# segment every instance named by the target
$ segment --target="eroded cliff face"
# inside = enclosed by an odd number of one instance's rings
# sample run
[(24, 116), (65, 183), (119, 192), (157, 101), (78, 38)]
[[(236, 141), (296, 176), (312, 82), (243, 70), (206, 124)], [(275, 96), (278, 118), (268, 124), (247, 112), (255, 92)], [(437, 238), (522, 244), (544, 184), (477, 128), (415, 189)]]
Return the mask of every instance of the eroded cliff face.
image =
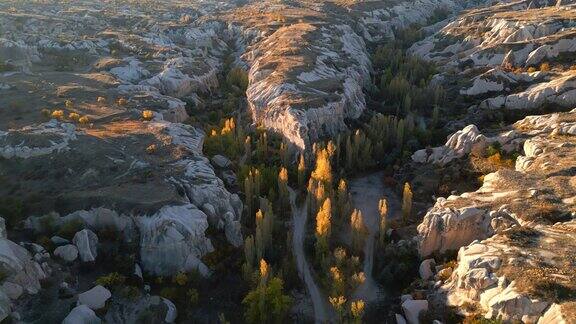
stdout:
[[(570, 318), (574, 313), (572, 297), (558, 298), (551, 297), (556, 288), (574, 290), (572, 277), (574, 256), (570, 251), (574, 242), (574, 222), (576, 206), (576, 177), (573, 172), (576, 128), (576, 109), (570, 112), (527, 117), (515, 123), (509, 131), (490, 137), (479, 134), (465, 137), (455, 134), (443, 148), (435, 148), (430, 151), (448, 152), (452, 158), (467, 158), (473, 147), (477, 150), (497, 141), (504, 147), (512, 143), (508, 148), (513, 151), (519, 149), (520, 154), (513, 170), (505, 169), (484, 176), (483, 185), (476, 191), (438, 199), (433, 207), (428, 211), (418, 229), (417, 241), (422, 256), (459, 249), (457, 265), (449, 279), (437, 282), (435, 293), (428, 298), (452, 306), (457, 306), (462, 314), (474, 314), (479, 312), (489, 318), (499, 317), (507, 321), (515, 320), (532, 323), (550, 316), (547, 311), (558, 313), (559, 318)], [(427, 152), (423, 151), (412, 157), (424, 163), (447, 164), (445, 156), (435, 156), (433, 152), (425, 159), (419, 159)], [(458, 145), (454, 145), (454, 136), (458, 136)]]
[(532, 1), (517, 1), (473, 10), (459, 16), (440, 30), (427, 38), (414, 44), (407, 52), (439, 64), (442, 71), (452, 74), (448, 78), (461, 80), (455, 86), (461, 87), (458, 92), (472, 103), (468, 110), (467, 122), (479, 123), (484, 117), (504, 109), (522, 116), (549, 106), (554, 106), (567, 111), (575, 105), (574, 71), (570, 68), (576, 47), (573, 5), (554, 6)]
[(394, 31), (402, 29), (414, 23), (424, 23), (439, 9), (455, 12), (470, 4), (465, 2), (435, 1), (400, 2), (394, 6), (379, 2), (342, 3), (332, 2), (281, 4), (256, 3), (232, 11), (225, 19), (240, 27), (244, 33), (248, 32), (251, 37), (245, 37), (246, 50), (242, 58), (250, 68), (247, 96), (254, 122), (281, 134), (300, 150), (309, 148), (310, 144), (322, 138), (333, 136), (347, 129), (344, 120), (358, 118), (365, 109), (366, 105), (363, 89), (370, 83), (371, 65), (367, 48), (369, 43), (394, 38)]
[[(412, 156), (415, 165), (429, 164), (438, 169), (446, 169), (452, 165), (481, 167), (478, 157), (498, 147), (497, 159), (513, 156), (515, 163), (501, 163), (496, 172), (485, 174), (478, 190), (437, 199), (418, 226), (416, 240), (422, 258), (429, 258), (420, 265), (430, 283), (428, 299), (432, 313), (445, 306), (454, 306), (459, 314), (528, 323), (568, 323), (575, 317), (573, 291), (574, 254), (569, 252), (573, 247), (576, 189), (576, 176), (573, 171), (575, 142), (574, 75), (569, 58), (573, 56), (574, 10), (572, 5), (549, 7), (542, 3), (519, 1), (471, 10), (459, 16), (432, 35), (412, 46), (408, 52), (439, 64), (440, 72), (434, 79), (459, 94), (469, 106), (461, 118), (448, 122), (447, 128), (454, 130), (443, 146), (416, 151)], [(528, 116), (509, 126), (494, 126), (494, 114), (516, 118), (548, 110), (568, 112)], [(434, 258), (452, 251), (458, 251), (457, 265), (430, 266)]]

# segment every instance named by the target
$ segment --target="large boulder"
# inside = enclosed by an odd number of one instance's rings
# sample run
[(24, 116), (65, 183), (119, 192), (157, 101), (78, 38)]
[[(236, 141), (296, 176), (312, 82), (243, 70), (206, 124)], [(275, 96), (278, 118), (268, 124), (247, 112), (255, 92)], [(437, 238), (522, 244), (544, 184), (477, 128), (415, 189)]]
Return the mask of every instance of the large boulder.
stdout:
[(67, 262), (73, 262), (78, 256), (78, 250), (75, 245), (69, 244), (68, 245), (62, 246), (57, 247), (54, 251), (54, 255), (61, 258), (62, 259)]
[(407, 300), (402, 303), (402, 308), (404, 312), (406, 319), (409, 324), (419, 324), (420, 322), (419, 317), (422, 312), (428, 312), (428, 300)]
[(148, 295), (136, 300), (118, 299), (113, 301), (109, 307), (104, 320), (109, 323), (137, 323), (141, 322), (152, 323), (173, 323), (177, 317), (177, 310), (174, 304), (168, 299), (157, 296), (150, 296)]
[(85, 305), (79, 305), (71, 310), (71, 311), (62, 322), (62, 324), (100, 324), (101, 320), (97, 317), (94, 311)]
[(84, 262), (92, 262), (96, 260), (97, 256), (98, 242), (98, 238), (95, 233), (88, 229), (84, 229), (74, 234), (73, 243), (77, 246), (80, 259)]
[(85, 292), (78, 295), (78, 305), (87, 305), (90, 309), (95, 310), (101, 309), (105, 306), (106, 302), (111, 296), (111, 292), (107, 289), (100, 285), (98, 285)]
[(433, 259), (427, 259), (423, 261), (422, 261), (419, 267), (419, 274), (422, 280), (427, 280), (434, 276), (433, 270), (432, 270), (435, 264), (435, 260)]
[(46, 278), (47, 276), (43, 268), (34, 260), (26, 249), (11, 241), (6, 239), (0, 239), (0, 270), (1, 268), (7, 277), (5, 280), (21, 286), (26, 293), (35, 294), (41, 289), (40, 281)]
[(167, 206), (162, 208), (155, 215), (138, 217), (136, 222), (140, 232), (140, 248), (141, 264), (146, 271), (158, 275), (172, 275), (181, 271), (198, 271), (204, 275), (208, 275), (209, 271), (200, 258), (214, 249), (209, 239), (205, 237), (205, 232), (208, 227), (207, 215), (191, 204), (179, 206)]
[(483, 136), (475, 125), (469, 125), (461, 130), (456, 132), (449, 137), (445, 145), (430, 149), (424, 149), (416, 151), (412, 156), (412, 161), (419, 163), (433, 163), (442, 166), (471, 152), (475, 148), (482, 149), (488, 145), (488, 140), (484, 135)]

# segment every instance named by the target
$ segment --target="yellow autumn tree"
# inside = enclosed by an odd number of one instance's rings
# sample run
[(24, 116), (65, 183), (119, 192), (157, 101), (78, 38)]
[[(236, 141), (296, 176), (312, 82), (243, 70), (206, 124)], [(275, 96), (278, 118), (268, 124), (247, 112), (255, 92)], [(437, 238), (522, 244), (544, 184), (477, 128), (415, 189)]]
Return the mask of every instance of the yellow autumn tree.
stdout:
[(345, 311), (346, 298), (343, 296), (336, 296), (334, 297), (329, 297), (329, 301), (330, 303), (336, 311), (338, 315), (338, 319), (340, 323), (343, 322), (343, 319)]
[(356, 323), (361, 323), (362, 318), (364, 314), (365, 308), (365, 302), (362, 300), (356, 300), (358, 301), (353, 301), (351, 304), (351, 313), (353, 318), (353, 322)]
[(404, 186), (403, 192), (402, 211), (402, 216), (404, 224), (406, 224), (411, 214), (412, 208), (412, 203), (413, 195), (412, 190), (410, 185), (407, 181)]
[(350, 224), (352, 231), (352, 245), (356, 251), (361, 251), (363, 244), (363, 240), (366, 233), (366, 230), (363, 219), (362, 213), (359, 209), (354, 209), (351, 215), (350, 220)]
[(337, 193), (337, 210), (338, 220), (344, 220), (346, 216), (350, 213), (350, 202), (347, 182), (343, 179), (341, 179), (338, 186)]
[(306, 176), (306, 168), (304, 156), (305, 155), (301, 154), (300, 157), (297, 169), (298, 177), (298, 185), (301, 189), (304, 185)]
[(225, 135), (230, 134), (234, 131), (236, 127), (235, 122), (233, 117), (230, 118), (225, 120), (224, 126), (221, 131), (221, 135)]
[(278, 177), (278, 188), (279, 198), (281, 206), (281, 211), (283, 211), (287, 209), (285, 208), (288, 204), (289, 199), (288, 180), (288, 172), (286, 168), (282, 167), (279, 172)]
[(388, 210), (387, 199), (383, 198), (379, 200), (379, 204), (378, 206), (380, 218), (379, 227), (379, 242), (382, 246), (385, 242), (387, 227), (387, 218)]
[(321, 181), (330, 184), (332, 181), (332, 171), (330, 161), (330, 157), (328, 151), (325, 149), (319, 149), (316, 158), (316, 163), (314, 171), (312, 173), (312, 178), (318, 181)]
[(321, 257), (327, 253), (328, 249), (328, 242), (331, 231), (331, 202), (329, 198), (326, 198), (316, 216), (316, 237), (317, 241), (316, 244), (317, 256)]

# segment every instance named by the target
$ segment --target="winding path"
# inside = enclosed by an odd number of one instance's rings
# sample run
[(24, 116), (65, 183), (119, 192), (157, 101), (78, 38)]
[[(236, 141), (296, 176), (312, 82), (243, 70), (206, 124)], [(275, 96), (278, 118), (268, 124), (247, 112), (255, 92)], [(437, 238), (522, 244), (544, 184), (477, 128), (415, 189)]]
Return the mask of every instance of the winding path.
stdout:
[(384, 172), (377, 172), (372, 174), (367, 175), (356, 178), (350, 180), (350, 189), (354, 208), (358, 209), (362, 212), (364, 223), (368, 231), (368, 235), (365, 242), (364, 251), (364, 260), (363, 269), (366, 279), (356, 290), (353, 295), (353, 299), (361, 299), (368, 302), (376, 300), (382, 292), (381, 292), (372, 275), (373, 268), (375, 243), (379, 230), (379, 222), (380, 218), (378, 208), (379, 200), (384, 197), (388, 200), (388, 220), (399, 216), (400, 210), (400, 202), (398, 196), (389, 188), (383, 183)]
[(314, 311), (315, 323), (324, 323), (335, 322), (335, 315), (332, 309), (316, 284), (309, 264), (306, 259), (304, 251), (304, 240), (306, 229), (306, 224), (308, 216), (307, 209), (307, 202), (301, 206), (297, 206), (296, 201), (296, 193), (289, 187), (292, 215), (293, 237), (292, 241), (293, 251), (296, 259), (297, 269), (306, 286), (308, 292), (311, 298)]

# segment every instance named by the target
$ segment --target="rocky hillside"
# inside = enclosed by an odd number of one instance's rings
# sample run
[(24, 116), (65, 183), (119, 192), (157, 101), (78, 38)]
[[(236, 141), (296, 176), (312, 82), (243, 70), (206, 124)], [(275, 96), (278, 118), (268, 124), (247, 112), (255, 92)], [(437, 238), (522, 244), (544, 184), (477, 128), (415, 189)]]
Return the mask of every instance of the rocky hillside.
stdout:
[(249, 35), (244, 53), (241, 58), (250, 68), (247, 97), (254, 120), (266, 128), (280, 133), (299, 149), (309, 148), (311, 143), (332, 136), (347, 129), (345, 119), (357, 119), (367, 107), (363, 90), (370, 85), (371, 64), (368, 49), (370, 45), (388, 39), (394, 39), (394, 32), (415, 24), (422, 24), (441, 12), (456, 12), (474, 3), (462, 1), (427, 0), (412, 2), (365, 1), (353, 2), (340, 1), (310, 2), (304, 1), (279, 3), (275, 5), (257, 2), (232, 11), (226, 19)]
[[(576, 317), (575, 269), (576, 215), (576, 65), (576, 6), (562, 2), (553, 7), (545, 1), (404, 0), (258, 1), (168, 0), (156, 1), (7, 1), (0, 2), (0, 283), (0, 321), (48, 323), (120, 323), (192, 321), (225, 323), (224, 309), (235, 318), (254, 279), (245, 266), (267, 280), (268, 264), (249, 265), (262, 260), (262, 248), (248, 261), (256, 240), (262, 240), (262, 211), (256, 216), (255, 200), (267, 216), (275, 210), (279, 219), (268, 228), (284, 235), (268, 239), (271, 275), (282, 275), (298, 303), (291, 309), (293, 321), (344, 321), (343, 311), (333, 309), (344, 297), (330, 295), (320, 262), (310, 260), (315, 240), (306, 221), (315, 217), (297, 196), (305, 192), (312, 154), (293, 165), (294, 152), (311, 153), (314, 145), (353, 129), (348, 142), (326, 145), (324, 160), (327, 177), (343, 181), (331, 190), (319, 181), (317, 197), (339, 190), (333, 214), (346, 213), (346, 178), (365, 168), (386, 168), (386, 193), (398, 178), (412, 183), (417, 197), (418, 226), (398, 226), (385, 234), (374, 205), (366, 207), (374, 217), (367, 248), (356, 257), (349, 248), (350, 261), (373, 272), (373, 249), (389, 239), (406, 251), (415, 244), (423, 261), (419, 270), (425, 290), (401, 297), (403, 314), (379, 314), (377, 304), (369, 320), (421, 323), (424, 319), (448, 321), (454, 315), (536, 323), (568, 323)], [(409, 41), (408, 51), (395, 50), (431, 63), (433, 78), (423, 77), (424, 88), (443, 87), (450, 99), (432, 113), (411, 110), (403, 95), (395, 116), (376, 115), (369, 107), (380, 83), (373, 62), (377, 47)], [(456, 186), (432, 202), (423, 195), (425, 184), (447, 180)], [(352, 273), (378, 301), (377, 273)], [(423, 148), (420, 139), (441, 133), (430, 124), (450, 134), (444, 146)], [(371, 144), (358, 129), (358, 119), (374, 117), (369, 136), (382, 136)], [(393, 151), (389, 165), (367, 160), (386, 149)], [(424, 37), (415, 43), (398, 37), (405, 30), (414, 30)], [(298, 247), (298, 268), (290, 257), (292, 245)], [(394, 214), (404, 214), (399, 202), (393, 202)], [(357, 205), (366, 204), (356, 184)], [(457, 260), (439, 265), (457, 251)], [(346, 259), (346, 249), (337, 247), (339, 257)], [(388, 292), (392, 300), (401, 292)]]
[[(455, 168), (470, 169), (480, 174), (481, 185), (476, 191), (460, 193), (437, 199), (418, 226), (416, 240), (422, 257), (427, 258), (420, 267), (420, 274), (429, 284), (430, 313), (447, 319), (447, 306), (459, 314), (474, 317), (498, 318), (506, 322), (543, 323), (572, 323), (576, 315), (574, 277), (575, 258), (573, 253), (576, 215), (574, 157), (576, 123), (573, 97), (572, 36), (574, 7), (566, 6), (536, 8), (535, 3), (522, 1), (465, 12), (438, 32), (411, 46), (410, 52), (440, 64), (442, 72), (435, 78), (459, 91), (461, 105), (469, 104), (461, 117), (449, 123), (450, 127), (464, 127), (451, 135), (444, 146), (417, 151), (411, 156), (416, 166), (430, 165), (442, 173)], [(567, 112), (528, 116), (508, 126), (494, 123), (494, 114), (503, 114), (507, 119), (551, 110)], [(458, 251), (456, 262), (434, 267), (434, 259), (439, 260), (452, 251)]]

